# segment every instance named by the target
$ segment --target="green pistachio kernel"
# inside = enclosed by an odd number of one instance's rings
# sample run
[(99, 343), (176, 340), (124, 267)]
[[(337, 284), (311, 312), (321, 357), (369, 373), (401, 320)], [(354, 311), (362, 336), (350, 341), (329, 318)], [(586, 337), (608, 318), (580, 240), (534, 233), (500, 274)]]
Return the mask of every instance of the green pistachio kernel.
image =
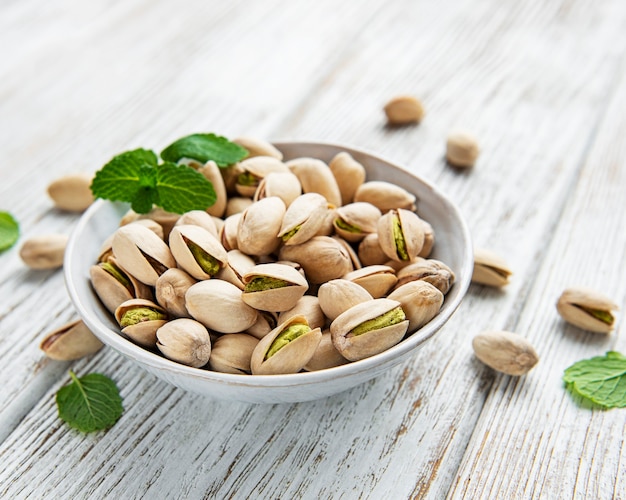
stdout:
[(99, 265), (102, 269), (112, 276), (129, 291), (130, 294), (134, 296), (134, 289), (130, 280), (126, 274), (114, 264), (110, 262), (101, 262)]
[(286, 287), (292, 284), (282, 279), (265, 276), (259, 276), (254, 278), (250, 282), (245, 285), (244, 292), (255, 292)]
[(167, 320), (167, 315), (159, 311), (149, 307), (137, 307), (127, 310), (122, 316), (120, 323), (121, 328), (134, 325), (142, 322), (158, 320)]
[(371, 331), (377, 330), (400, 323), (406, 320), (406, 316), (400, 305), (384, 314), (375, 318), (366, 321), (358, 325), (348, 333), (349, 335), (356, 336), (364, 334)]
[(578, 306), (584, 311), (600, 321), (608, 325), (612, 325), (615, 319), (611, 312), (602, 310), (593, 309), (581, 306)]
[(295, 324), (288, 327), (279, 334), (272, 343), (264, 358), (266, 360), (275, 354), (282, 348), (292, 341), (305, 334), (311, 331), (311, 328), (305, 324)]
[(342, 219), (341, 218), (337, 218), (334, 222), (336, 226), (343, 230), (351, 233), (355, 233), (357, 234), (362, 232), (360, 228), (356, 226), (350, 224), (346, 222)]
[(292, 237), (298, 232), (302, 225), (301, 224), (296, 226), (295, 227), (286, 233), (282, 236), (282, 240), (285, 241), (289, 240)]
[(396, 247), (398, 257), (402, 260), (409, 260), (406, 244), (399, 217), (396, 214), (393, 218), (393, 235)]
[(220, 264), (218, 260), (209, 254), (196, 244), (188, 239), (183, 237), (184, 241), (198, 264), (202, 269), (205, 272), (211, 276), (217, 274), (220, 269)]
[(237, 179), (237, 183), (240, 185), (247, 186), (254, 186), (258, 185), (259, 181), (259, 178), (255, 176), (251, 173), (247, 171), (244, 172), (238, 175)]

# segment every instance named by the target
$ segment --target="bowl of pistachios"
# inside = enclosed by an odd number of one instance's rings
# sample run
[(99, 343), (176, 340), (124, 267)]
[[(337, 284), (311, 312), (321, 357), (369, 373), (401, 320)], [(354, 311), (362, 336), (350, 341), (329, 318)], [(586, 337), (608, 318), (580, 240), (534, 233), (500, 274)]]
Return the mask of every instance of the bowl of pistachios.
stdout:
[[(408, 169), (364, 151), (340, 145), (308, 142), (273, 143), (245, 137), (229, 141), (211, 134), (195, 134), (176, 141), (159, 154), (140, 149), (119, 155), (96, 174), (91, 189), (105, 200), (97, 200), (82, 216), (68, 243), (64, 265), (67, 288), (78, 313), (93, 333), (104, 343), (155, 376), (185, 390), (218, 399), (257, 403), (299, 402), (326, 397), (353, 388), (408, 360), (445, 325), (464, 297), (472, 276), (473, 260), (470, 233), (457, 207), (437, 188)], [(134, 186), (122, 187), (122, 165), (138, 177)], [(151, 182), (138, 179), (148, 171)]]

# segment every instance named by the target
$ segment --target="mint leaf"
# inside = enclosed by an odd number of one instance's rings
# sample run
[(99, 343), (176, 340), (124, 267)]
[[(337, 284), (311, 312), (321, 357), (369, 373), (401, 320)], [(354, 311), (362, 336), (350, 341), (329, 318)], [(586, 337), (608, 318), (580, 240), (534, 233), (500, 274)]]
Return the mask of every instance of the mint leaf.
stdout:
[(71, 427), (85, 433), (108, 429), (115, 424), (123, 412), (122, 401), (116, 384), (106, 376), (96, 373), (77, 378), (73, 371), (69, 371), (73, 382), (59, 390), (56, 395), (56, 400), (59, 416), (64, 421)]
[(229, 141), (224, 137), (216, 135), (212, 133), (202, 133), (200, 134), (193, 134), (177, 140), (162, 151), (160, 156), (165, 161), (176, 163), (182, 158), (189, 158), (194, 159), (202, 163), (212, 160), (220, 167), (225, 167), (241, 160), (248, 155), (248, 151), (244, 148), (235, 143)]
[(212, 183), (200, 173), (187, 166), (166, 162), (156, 169), (157, 174), (156, 189), (160, 206), (167, 211), (177, 213), (183, 213), (192, 210), (204, 210), (215, 202), (216, 196)]
[(8, 249), (15, 244), (19, 236), (19, 226), (17, 222), (10, 213), (2, 211), (0, 214), (0, 253)]
[(565, 370), (563, 380), (570, 391), (587, 399), (596, 404), (606, 408), (626, 408), (626, 356), (614, 351), (608, 351), (605, 356), (599, 356), (577, 362)]

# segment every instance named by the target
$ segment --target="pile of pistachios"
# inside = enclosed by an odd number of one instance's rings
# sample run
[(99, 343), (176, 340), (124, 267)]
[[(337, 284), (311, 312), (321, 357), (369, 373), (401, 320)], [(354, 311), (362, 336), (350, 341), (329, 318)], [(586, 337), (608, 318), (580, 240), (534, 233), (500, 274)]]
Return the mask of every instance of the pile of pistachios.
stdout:
[(119, 228), (103, 244), (98, 261), (89, 271), (95, 293), (118, 322), (121, 334), (136, 344), (181, 364), (235, 374), (283, 374), (329, 368), (384, 352), (430, 321), (439, 311), (456, 276), (443, 262), (428, 258), (436, 240), (432, 226), (415, 213), (415, 196), (399, 186), (384, 181), (367, 181), (364, 167), (346, 152), (336, 155), (329, 164), (315, 158), (298, 158), (283, 163), (283, 154), (268, 142), (239, 140), (250, 153), (246, 159), (223, 170), (210, 161), (204, 165), (189, 159), (180, 160), (204, 174), (214, 185), (218, 201), (206, 211), (191, 211), (179, 216), (156, 209), (142, 216), (131, 211), (123, 217)]

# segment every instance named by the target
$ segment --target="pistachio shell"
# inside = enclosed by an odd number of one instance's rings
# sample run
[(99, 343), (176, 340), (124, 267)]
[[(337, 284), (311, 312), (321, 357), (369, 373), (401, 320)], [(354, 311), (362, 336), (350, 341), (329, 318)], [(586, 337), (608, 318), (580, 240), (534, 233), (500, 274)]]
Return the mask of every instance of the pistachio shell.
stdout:
[(296, 262), (300, 264), (304, 270), (307, 280), (313, 284), (319, 284), (337, 278), (351, 271), (353, 266), (349, 255), (339, 242), (327, 236), (317, 236), (302, 244), (293, 246), (284, 246), (280, 249), (279, 256), (280, 260), (287, 260)]
[(236, 196), (228, 199), (225, 215), (227, 217), (244, 212), (247, 208), (253, 204), (252, 198), (246, 197), (240, 197)]
[(153, 209), (146, 214), (140, 214), (137, 220), (148, 219), (152, 220), (156, 222), (162, 227), (164, 236), (163, 237), (164, 240), (167, 241), (169, 234), (171, 230), (174, 226), (180, 216), (179, 214), (168, 212), (158, 207)]
[[(293, 267), (281, 264), (270, 263), (266, 264), (260, 264), (256, 266), (243, 276), (242, 280), (245, 286), (242, 296), (243, 301), (255, 309), (274, 312), (284, 311), (292, 308), (304, 294), (308, 288), (308, 284), (305, 278)], [(253, 284), (253, 280), (265, 279), (276, 280), (287, 285), (278, 287), (269, 286), (265, 289), (249, 291), (249, 287)]]
[(304, 370), (309, 371), (317, 371), (343, 365), (349, 362), (339, 353), (332, 342), (332, 336), (330, 331), (322, 332), (322, 336), (318, 346), (309, 362), (304, 366)]
[(277, 250), (280, 243), (278, 236), (280, 228), (286, 209), (284, 202), (279, 197), (269, 197), (261, 200), (248, 207), (243, 213), (239, 222), (237, 236), (238, 248), (243, 252), (249, 255), (261, 256), (270, 254)]
[(99, 250), (97, 262), (106, 262), (109, 258), (113, 256), (112, 245), (112, 241), (115, 234), (110, 234), (105, 240), (101, 246)]
[(128, 326), (122, 329), (121, 332), (133, 342), (143, 347), (150, 349), (156, 348), (157, 341), (156, 332), (159, 328), (166, 324), (167, 320), (155, 320), (151, 321), (148, 321)]
[[(383, 251), (390, 259), (398, 261), (409, 261), (415, 258), (422, 249), (424, 242), (424, 232), (421, 220), (414, 212), (402, 209), (392, 209), (379, 219), (378, 224), (378, 229), (379, 243)], [(398, 234), (397, 230), (401, 232), (404, 249), (402, 254), (400, 245), (398, 243)]]
[(341, 152), (334, 157), (329, 164), (330, 169), (337, 182), (340, 192), (343, 204), (347, 204), (352, 202), (357, 188), (365, 181), (366, 175), (365, 168), (358, 162), (347, 152)]
[(117, 265), (115, 258), (111, 257), (106, 261), (90, 267), (90, 275), (91, 283), (97, 295), (108, 310), (113, 313), (120, 304), (128, 300), (135, 298), (152, 299), (152, 293), (150, 287), (140, 282)]
[(395, 324), (379, 328), (357, 335), (351, 333), (354, 329), (366, 321), (375, 319), (400, 307), (400, 302), (388, 299), (380, 298), (358, 304), (349, 309), (337, 317), (331, 324), (330, 328), (333, 342), (339, 353), (347, 359), (353, 361), (363, 359), (382, 352), (401, 341), (407, 331), (409, 320), (403, 320)]
[(323, 217), (323, 220), (315, 236), (331, 236), (334, 232), (334, 226), (333, 224), (336, 217), (335, 212), (336, 208), (333, 204), (328, 204), (327, 209)]
[(136, 212), (131, 209), (130, 209), (121, 217), (119, 225), (122, 226), (129, 224), (139, 219), (140, 215), (140, 214)]
[(317, 193), (306, 193), (295, 199), (287, 209), (284, 215), (278, 235), (283, 241), (284, 245), (297, 245), (309, 240), (316, 235), (324, 221), (324, 217), (327, 210), (327, 201), (323, 196)]
[(87, 209), (94, 201), (93, 195), (90, 188), (93, 177), (93, 174), (83, 173), (76, 173), (63, 176), (57, 179), (50, 184), (47, 189), (48, 194), (53, 201), (56, 207), (62, 210), (77, 212), (81, 212)]
[(244, 332), (258, 339), (261, 339), (277, 326), (278, 323), (277, 318), (277, 313), (266, 311), (258, 311), (257, 321), (249, 328)]
[(332, 321), (336, 319), (341, 314), (356, 305), (373, 299), (370, 293), (362, 287), (354, 282), (343, 279), (334, 279), (323, 284), (319, 287), (318, 296), (320, 306), (325, 315)]
[(322, 328), (326, 322), (326, 318), (320, 306), (318, 297), (310, 295), (303, 295), (296, 303), (293, 307), (285, 311), (280, 312), (278, 319), (278, 323), (283, 323), (291, 317), (301, 315), (305, 317), (309, 326), (313, 329), (316, 328)]
[(263, 178), (260, 182), (254, 194), (253, 201), (257, 201), (264, 198), (274, 196), (281, 198), (287, 207), (302, 194), (302, 188), (298, 179), (295, 175), (290, 172), (272, 172)]
[(318, 159), (312, 158), (297, 158), (287, 162), (287, 166), (298, 178), (301, 184), (304, 193), (309, 193), (313, 192), (318, 193), (325, 197), (328, 202), (336, 207), (342, 205), (341, 193), (336, 180), (327, 164)]
[[(154, 348), (157, 342), (156, 333), (157, 329), (167, 322), (167, 312), (158, 305), (151, 301), (143, 299), (131, 299), (123, 303), (116, 309), (114, 314), (118, 324), (123, 327), (121, 331), (134, 342), (144, 347), (150, 348)], [(143, 310), (152, 311), (152, 319), (148, 316), (138, 316), (134, 318), (132, 323), (124, 327), (125, 318), (126, 314), (135, 310)]]
[(238, 241), (237, 239), (239, 223), (243, 213), (236, 213), (226, 218), (223, 226), (219, 234), (219, 239), (224, 249), (228, 251), (238, 249)]
[(354, 202), (368, 202), (380, 209), (383, 214), (393, 209), (398, 209), (415, 210), (415, 196), (400, 186), (384, 181), (368, 181), (361, 185), (357, 190), (354, 196)]
[(424, 234), (424, 241), (422, 249), (418, 255), (419, 257), (428, 258), (432, 251), (433, 247), (435, 243), (435, 235), (434, 230), (431, 224), (424, 220), (420, 219), (422, 226)]
[(248, 151), (248, 158), (259, 156), (267, 156), (275, 158), (279, 160), (283, 160), (283, 154), (274, 145), (267, 141), (255, 137), (245, 136), (237, 137), (232, 141), (243, 147)]
[(445, 297), (441, 291), (426, 281), (411, 281), (394, 290), (387, 298), (392, 300), (396, 300), (400, 302), (409, 322), (408, 331), (413, 332), (425, 325), (439, 313)]
[(485, 331), (475, 336), (472, 343), (475, 354), (478, 359), (493, 369), (509, 375), (518, 376), (525, 374), (536, 365), (539, 360), (537, 353), (528, 340), (524, 337), (516, 333), (504, 331)]
[(257, 316), (257, 311), (244, 303), (241, 297), (242, 293), (240, 289), (228, 282), (216, 279), (198, 282), (189, 288), (185, 296), (187, 309), (191, 316), (210, 329), (220, 333), (238, 333), (246, 330), (256, 322)]
[(370, 203), (362, 202), (356, 202), (337, 208), (335, 212), (336, 216), (333, 222), (335, 232), (347, 241), (352, 242), (358, 242), (365, 238), (368, 233), (377, 233), (377, 224), (382, 215), (379, 209)]
[(615, 317), (613, 312), (619, 309), (618, 305), (605, 295), (593, 289), (582, 287), (572, 287), (563, 291), (557, 303), (557, 309), (562, 318), (569, 323), (582, 329), (598, 333), (608, 334), (615, 328)]
[(180, 268), (171, 268), (159, 277), (155, 285), (155, 293), (158, 304), (165, 309), (172, 315), (176, 317), (190, 317), (185, 305), (185, 295), (187, 291), (192, 285), (196, 283), (196, 280)]
[(242, 290), (243, 290), (244, 286), (242, 279), (243, 275), (250, 271), (256, 264), (253, 259), (242, 252), (238, 250), (231, 250), (227, 253), (228, 259), (227, 265), (219, 271), (216, 277), (233, 284)]
[(362, 287), (374, 298), (380, 298), (386, 295), (391, 288), (395, 285), (398, 280), (392, 267), (381, 265), (373, 265), (364, 267), (346, 274), (342, 278), (346, 280), (354, 282)]
[(227, 201), (226, 187), (222, 175), (218, 166), (214, 161), (209, 161), (197, 170), (212, 183), (216, 195), (216, 199), (214, 203), (206, 209), (206, 212), (211, 215), (219, 217), (223, 216), (225, 212)]
[[(221, 169), (222, 178), (223, 178), (229, 200), (234, 196), (238, 195), (236, 188), (237, 181), (238, 177), (243, 171), (239, 163), (234, 163), (236, 164), (231, 165), (226, 168)], [(227, 213), (226, 216), (230, 214)]]
[(159, 223), (154, 220), (150, 219), (137, 219), (134, 223), (142, 225), (146, 227), (156, 234), (160, 239), (164, 240), (165, 234), (163, 228)]
[(307, 325), (305, 316), (294, 316), (287, 321), (279, 325), (267, 335), (261, 339), (253, 351), (251, 361), (251, 374), (261, 375), (297, 373), (309, 362), (320, 342), (322, 334), (319, 328), (313, 329), (289, 342), (272, 355), (266, 359), (265, 358), (272, 345), (281, 332), (291, 326), (300, 324)]
[(211, 351), (211, 343), (209, 334), (206, 328), (200, 323), (191, 319), (185, 318), (170, 321), (162, 326), (156, 331), (157, 341), (156, 345), (160, 352), (167, 358), (182, 364), (198, 368), (203, 366), (208, 363)]
[(19, 254), (23, 262), (30, 268), (36, 270), (42, 270), (55, 269), (62, 266), (68, 239), (67, 235), (55, 234), (37, 236), (29, 238), (21, 246)]
[(413, 263), (406, 266), (397, 272), (398, 282), (395, 288), (398, 288), (406, 283), (417, 280), (423, 280), (438, 288), (445, 296), (455, 281), (455, 275), (451, 269), (444, 263), (435, 259), (427, 259), (417, 258)]
[(223, 224), (222, 220), (216, 218), (205, 211), (201, 210), (194, 210), (182, 214), (177, 221), (174, 227), (185, 225), (192, 225), (199, 226), (211, 233), (214, 237), (218, 238), (218, 231), (215, 220), (219, 220)]
[(384, 107), (384, 111), (387, 118), (387, 122), (389, 126), (401, 126), (420, 122), (424, 115), (424, 109), (422, 104), (416, 97), (409, 95), (399, 95), (388, 101)]
[(337, 235), (334, 235), (330, 237), (339, 243), (344, 249), (350, 258), (351, 263), (353, 269), (360, 269), (362, 266), (358, 256), (354, 249), (346, 240), (341, 237)]
[(510, 278), (513, 273), (503, 258), (489, 250), (481, 248), (474, 248), (474, 265), (472, 277), (472, 282), (489, 286), (500, 287), (504, 286), (509, 283)]
[(94, 353), (101, 349), (104, 345), (87, 327), (82, 320), (75, 320), (56, 329), (46, 335), (40, 344), (40, 349), (51, 359), (63, 361), (75, 360)]
[(227, 252), (218, 240), (208, 231), (202, 227), (194, 225), (182, 225), (174, 227), (170, 234), (169, 242), (171, 251), (179, 266), (196, 279), (209, 279), (227, 265)]
[(373, 233), (365, 236), (365, 238), (359, 243), (358, 250), (358, 257), (363, 266), (376, 265), (381, 265), (386, 263), (389, 258), (383, 251), (379, 243), (379, 238), (377, 233)]
[[(258, 186), (261, 180), (271, 172), (287, 172), (289, 171), (285, 163), (271, 156), (255, 156), (239, 162), (239, 166), (243, 171), (238, 178), (236, 189), (241, 196), (253, 197)], [(241, 182), (244, 178), (248, 178), (245, 183)]]
[(226, 334), (219, 337), (213, 345), (209, 362), (209, 366), (211, 370), (224, 373), (241, 374), (251, 374), (250, 362), (253, 351), (259, 340), (249, 335), (237, 334)]

